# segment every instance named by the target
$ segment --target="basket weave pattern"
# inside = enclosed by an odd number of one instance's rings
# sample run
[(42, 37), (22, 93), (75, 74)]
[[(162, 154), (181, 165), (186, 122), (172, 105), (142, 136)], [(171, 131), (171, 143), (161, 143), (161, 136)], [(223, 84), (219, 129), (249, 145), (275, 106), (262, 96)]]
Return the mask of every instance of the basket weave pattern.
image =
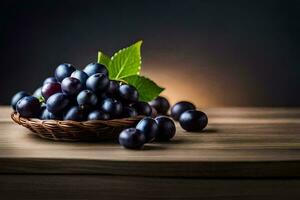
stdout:
[(12, 120), (17, 123), (31, 130), (35, 134), (43, 138), (59, 141), (91, 141), (108, 140), (112, 140), (117, 139), (120, 132), (125, 128), (136, 126), (137, 122), (144, 116), (140, 116), (133, 118), (127, 118), (108, 120), (99, 120), (79, 122), (67, 120), (68, 121), (48, 120), (44, 120), (29, 118), (31, 119), (21, 117), (17, 112), (13, 112), (11, 115)]

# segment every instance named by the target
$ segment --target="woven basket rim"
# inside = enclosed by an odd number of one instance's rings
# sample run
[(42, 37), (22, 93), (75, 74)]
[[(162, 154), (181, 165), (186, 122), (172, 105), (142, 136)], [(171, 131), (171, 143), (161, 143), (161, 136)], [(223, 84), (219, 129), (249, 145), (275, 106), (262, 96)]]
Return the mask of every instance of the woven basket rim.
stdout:
[(70, 120), (43, 120), (35, 118), (26, 118), (22, 117), (15, 111), (11, 113), (11, 119), (16, 123), (31, 130), (31, 132), (43, 138), (59, 141), (94, 141), (110, 139), (114, 139), (118, 138), (118, 136), (122, 129), (131, 127), (135, 125), (141, 119), (146, 116), (139, 116), (131, 118), (126, 118), (107, 120), (92, 120), (79, 122)]
[(106, 120), (90, 120), (82, 121), (64, 120), (51, 120), (53, 119), (48, 120), (44, 120), (37, 118), (29, 118), (21, 117), (19, 113), (15, 111), (14, 110), (11, 114), (11, 116), (12, 120), (16, 122), (15, 119), (18, 118), (21, 120), (34, 122), (41, 123), (53, 122), (58, 123), (66, 123), (83, 124), (91, 124), (89, 123), (96, 124), (109, 124), (112, 122), (118, 122), (123, 123), (121, 122), (127, 121), (138, 120), (143, 118), (146, 116), (141, 115), (134, 117), (126, 118), (122, 118)]

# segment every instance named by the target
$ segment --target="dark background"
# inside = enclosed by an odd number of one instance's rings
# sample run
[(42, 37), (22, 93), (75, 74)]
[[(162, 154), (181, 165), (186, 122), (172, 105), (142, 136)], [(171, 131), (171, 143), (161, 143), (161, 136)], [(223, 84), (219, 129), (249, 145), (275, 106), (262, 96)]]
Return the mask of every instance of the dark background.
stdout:
[(300, 106), (300, 61), (299, 50), (300, 38), (299, 19), (300, 1), (279, 0), (267, 1), (192, 1), (188, 0), (176, 1), (112, 1), (54, 1), (9, 1), (1, 4), (0, 13), (0, 66), (1, 70), (0, 87), (1, 91), (0, 104), (7, 104), (13, 94), (19, 90), (34, 91), (47, 76), (51, 75), (58, 64), (65, 62), (71, 63), (80, 68), (92, 61), (96, 61), (97, 53), (100, 49), (110, 55), (115, 51), (140, 39), (144, 40), (142, 51), (143, 61), (143, 74), (150, 77), (158, 83), (166, 88), (164, 94), (173, 102), (182, 99), (187, 99), (195, 102), (200, 106)]

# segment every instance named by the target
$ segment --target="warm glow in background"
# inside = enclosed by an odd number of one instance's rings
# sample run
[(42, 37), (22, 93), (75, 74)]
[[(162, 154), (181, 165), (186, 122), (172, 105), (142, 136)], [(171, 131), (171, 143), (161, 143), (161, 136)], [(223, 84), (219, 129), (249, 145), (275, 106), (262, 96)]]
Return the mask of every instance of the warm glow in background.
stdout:
[(192, 79), (194, 73), (198, 73), (199, 72), (185, 70), (185, 73), (179, 72), (184, 69), (182, 69), (175, 67), (175, 69), (171, 71), (169, 69), (175, 66), (168, 66), (161, 67), (161, 64), (154, 63), (150, 65), (154, 65), (156, 70), (147, 69), (147, 66), (146, 66), (143, 74), (149, 77), (153, 77), (153, 80), (158, 83), (162, 86), (166, 88), (162, 95), (168, 97), (168, 98), (172, 104), (178, 102), (176, 101), (185, 100), (192, 101), (198, 105), (199, 107), (204, 106), (213, 106), (218, 105), (217, 99), (214, 94), (210, 94), (209, 91), (211, 87), (208, 82), (209, 78), (205, 78), (202, 74), (197, 75), (197, 79)]

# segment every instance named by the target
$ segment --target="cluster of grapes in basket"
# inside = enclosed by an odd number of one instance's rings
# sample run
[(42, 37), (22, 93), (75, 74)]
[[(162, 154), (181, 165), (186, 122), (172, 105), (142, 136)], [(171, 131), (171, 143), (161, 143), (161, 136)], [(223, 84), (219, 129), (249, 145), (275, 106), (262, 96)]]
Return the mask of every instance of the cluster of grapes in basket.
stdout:
[[(140, 121), (135, 128), (124, 129), (120, 134), (119, 139), (120, 144), (128, 148), (140, 148), (146, 143), (155, 140), (169, 140), (176, 134), (176, 128), (172, 119), (167, 116), (169, 111), (170, 105), (167, 99), (160, 96), (150, 102), (145, 102), (139, 101), (139, 93), (134, 87), (123, 82), (108, 79), (108, 71), (104, 65), (97, 63), (88, 64), (83, 70), (76, 70), (73, 65), (64, 63), (57, 67), (53, 77), (49, 77), (44, 81), (42, 86), (32, 95), (23, 91), (19, 92), (13, 96), (11, 103), (13, 109), (17, 111), (21, 117), (28, 118), (39, 118), (43, 120), (71, 120), (75, 121), (98, 120), (105, 120), (136, 117), (137, 115), (146, 117)], [(171, 109), (171, 117), (175, 120), (179, 120), (180, 125), (187, 131), (201, 131), (207, 124), (207, 116), (202, 111), (197, 111), (194, 105), (190, 102), (182, 101), (174, 105)]]
[(112, 119), (134, 117), (138, 115), (143, 115), (147, 116), (152, 114), (151, 106), (147, 103), (138, 101), (139, 95), (136, 89), (129, 85), (108, 79), (108, 72), (105, 66), (98, 63), (91, 63), (84, 68), (84, 70), (77, 70), (70, 64), (62, 64), (57, 67), (55, 71), (55, 76), (47, 78), (40, 89), (41, 94), (36, 96), (42, 96), (42, 104), (37, 97), (31, 96), (25, 92), (20, 92), (15, 95), (12, 100), (12, 106), (22, 117), (29, 118), (39, 118), (45, 120), (53, 119), (54, 120), (71, 120), (75, 121), (98, 120), (107, 120)]

